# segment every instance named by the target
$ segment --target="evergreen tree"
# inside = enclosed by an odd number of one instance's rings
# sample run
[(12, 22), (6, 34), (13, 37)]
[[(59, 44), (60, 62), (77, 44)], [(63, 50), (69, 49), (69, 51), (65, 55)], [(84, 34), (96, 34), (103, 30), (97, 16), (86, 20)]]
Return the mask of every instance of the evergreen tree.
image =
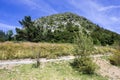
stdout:
[(12, 30), (8, 30), (6, 36), (7, 36), (7, 40), (11, 41), (12, 40), (13, 32)]
[(0, 31), (0, 42), (2, 42), (6, 40), (6, 36), (4, 32), (1, 30)]
[(25, 16), (23, 20), (18, 22), (24, 27), (22, 29), (16, 28), (16, 32), (17, 32), (16, 38), (19, 40), (24, 40), (34, 42), (36, 35), (37, 37), (36, 30), (37, 30), (35, 26), (34, 27), (34, 22), (32, 21), (30, 16)]

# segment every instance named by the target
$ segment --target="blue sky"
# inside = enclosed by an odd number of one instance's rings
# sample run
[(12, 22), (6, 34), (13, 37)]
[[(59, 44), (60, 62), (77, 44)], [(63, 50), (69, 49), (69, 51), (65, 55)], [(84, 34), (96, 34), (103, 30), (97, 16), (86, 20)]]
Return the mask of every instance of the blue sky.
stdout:
[(93, 22), (105, 28), (118, 33), (120, 34), (120, 0), (0, 0), (0, 29), (4, 30), (5, 31), (10, 29), (14, 30), (16, 27), (20, 27), (20, 24), (17, 22), (25, 17), (23, 16), (28, 16), (28, 15), (32, 17), (33, 19), (34, 20), (40, 17), (49, 15), (59, 13), (68, 12), (72, 12), (85, 17), (92, 21)]

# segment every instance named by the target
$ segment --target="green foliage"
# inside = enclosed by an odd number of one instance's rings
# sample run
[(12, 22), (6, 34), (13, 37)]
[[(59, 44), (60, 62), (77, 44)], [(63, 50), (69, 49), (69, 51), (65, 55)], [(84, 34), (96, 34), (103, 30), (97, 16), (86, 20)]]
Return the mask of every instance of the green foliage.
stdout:
[(119, 41), (117, 48), (116, 47), (117, 50), (114, 54), (109, 57), (110, 63), (117, 66), (120, 66), (120, 43)]
[(77, 57), (79, 58), (75, 58), (72, 64), (71, 64), (73, 67), (74, 68), (78, 71), (84, 74), (94, 74), (96, 68), (96, 64), (94, 63), (93, 62), (91, 58), (89, 57)]
[(4, 42), (6, 40), (6, 36), (4, 32), (1, 30), (0, 31), (0, 42)]
[(34, 26), (34, 22), (32, 20), (30, 16), (25, 16), (23, 20), (19, 21), (19, 22), (23, 27), (23, 29), (16, 28), (17, 35), (15, 36), (17, 40), (24, 41), (38, 42), (37, 41), (35, 38), (39, 38), (37, 36), (38, 34), (40, 37), (40, 33), (39, 35), (38, 32), (36, 31), (40, 30), (38, 28)]
[(111, 56), (109, 58), (110, 63), (117, 66), (120, 66), (120, 52), (117, 52), (115, 53)]
[(13, 38), (13, 34), (12, 30), (8, 30), (6, 34), (5, 35), (5, 31), (4, 33), (1, 29), (0, 32), (0, 42), (9, 41), (11, 41)]
[(96, 45), (101, 45), (105, 46), (107, 45), (111, 45), (120, 40), (120, 35), (118, 34), (105, 29), (93, 23), (89, 20), (81, 16), (79, 16), (75, 14), (67, 12), (68, 13), (58, 14), (57, 14), (40, 18), (34, 21), (33, 22), (30, 16), (25, 16), (20, 22), (19, 20), (20, 24), (24, 27), (22, 29), (16, 28), (16, 31), (17, 33), (15, 37), (17, 40), (22, 41), (39, 42), (48, 42), (65, 43), (74, 43), (74, 36), (75, 36), (74, 32), (78, 33), (81, 29), (82, 27), (85, 31), (85, 34), (86, 36), (88, 32), (93, 40), (93, 43)]
[(93, 49), (93, 44), (91, 40), (91, 37), (90, 39), (88, 34), (87, 36), (83, 33), (83, 29), (82, 31), (77, 34), (76, 34), (75, 38), (75, 42), (76, 46), (75, 49), (76, 49), (76, 53), (77, 53), (79, 57), (75, 58), (73, 62), (74, 63), (71, 63), (73, 67), (74, 68), (80, 72), (86, 74), (94, 74), (96, 67), (95, 62), (94, 64), (90, 57), (90, 55)]
[[(69, 23), (67, 23), (66, 28), (63, 30), (55, 30), (53, 34), (54, 38), (54, 42), (61, 42), (66, 43), (64, 42), (73, 43), (74, 39), (74, 34), (75, 36), (74, 32), (78, 33), (77, 32), (79, 31), (79, 27), (78, 26), (74, 27), (73, 24)], [(61, 26), (61, 28), (62, 28), (62, 27)]]
[(12, 30), (8, 30), (6, 36), (7, 36), (7, 40), (10, 41), (12, 40), (13, 32)]
[(118, 34), (105, 29), (104, 28), (96, 27), (96, 29), (92, 32), (91, 37), (93, 38), (94, 44), (98, 45), (101, 44), (102, 46), (111, 45), (118, 41), (120, 39), (120, 35)]
[(91, 53), (96, 54), (105, 54), (114, 53), (118, 50), (110, 46), (96, 46), (93, 48), (95, 48), (93, 52)]
[(93, 43), (92, 38), (88, 35), (90, 34), (86, 35), (81, 31), (82, 32), (77, 33), (75, 37), (74, 42), (76, 44), (75, 49), (76, 49), (76, 53), (81, 56), (88, 56), (92, 53), (93, 49)]
[(36, 43), (36, 40), (34, 39), (38, 34), (36, 30), (38, 30), (37, 27), (34, 26), (34, 22), (32, 21), (30, 16), (25, 16), (25, 18), (21, 21), (18, 22), (23, 26), (23, 29), (16, 28), (17, 35), (16, 36), (17, 41), (18, 40), (22, 40), (34, 42), (35, 41)]

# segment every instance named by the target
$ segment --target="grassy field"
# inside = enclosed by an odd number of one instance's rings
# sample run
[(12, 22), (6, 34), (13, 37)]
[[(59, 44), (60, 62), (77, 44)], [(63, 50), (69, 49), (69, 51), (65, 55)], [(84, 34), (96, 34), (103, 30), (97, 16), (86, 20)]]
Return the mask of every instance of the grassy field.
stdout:
[[(59, 56), (75, 55), (78, 55), (75, 52), (73, 44), (64, 43), (58, 44), (60, 43), (39, 43), (23, 42), (17, 42), (19, 43), (11, 42), (3, 42), (5, 43), (0, 43), (0, 60), (10, 59), (14, 59), (29, 58), (34, 58), (36, 57), (38, 53), (40, 53), (40, 57), (49, 58), (55, 58)], [(102, 54), (112, 52), (114, 53), (116, 50), (108, 46), (106, 47), (96, 46), (93, 52), (93, 54)]]
[(13, 59), (28, 58), (35, 58), (38, 53), (40, 53), (40, 55), (41, 57), (54, 58), (59, 56), (72, 55), (74, 50), (73, 46), (70, 44), (65, 43), (67, 44), (62, 44), (46, 43), (38, 43), (22, 42), (17, 43), (11, 42), (6, 42), (4, 43), (0, 43), (0, 59)]
[(70, 62), (63, 61), (61, 62), (53, 62), (45, 63), (41, 63), (41, 66), (39, 68), (35, 68), (34, 65), (35, 64), (20, 65), (9, 70), (8, 69), (4, 69), (0, 70), (0, 80), (106, 80), (108, 79), (104, 78), (103, 77), (96, 74), (92, 75), (85, 75), (81, 74), (78, 72), (74, 70), (73, 69), (70, 65)]

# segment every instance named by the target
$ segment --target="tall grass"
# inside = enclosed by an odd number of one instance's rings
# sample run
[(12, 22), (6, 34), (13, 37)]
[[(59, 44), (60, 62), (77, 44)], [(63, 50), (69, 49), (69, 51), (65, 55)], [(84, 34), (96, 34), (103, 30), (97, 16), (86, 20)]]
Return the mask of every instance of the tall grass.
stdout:
[(0, 59), (13, 59), (28, 58), (35, 58), (38, 52), (42, 53), (40, 55), (40, 57), (54, 58), (59, 56), (70, 55), (73, 53), (74, 49), (72, 45), (70, 44), (65, 43), (67, 44), (62, 44), (46, 43), (39, 43), (23, 42), (18, 43), (10, 42), (3, 42), (5, 43), (0, 43)]
[(116, 51), (115, 53), (114, 51), (114, 55), (113, 53), (109, 58), (110, 63), (113, 65), (120, 66), (120, 44), (119, 42), (118, 46), (115, 47)]
[[(19, 43), (15, 42), (17, 43), (13, 42), (2, 42), (4, 43), (0, 43), (0, 60), (13, 59), (31, 58), (35, 58), (37, 55), (39, 51), (40, 53), (40, 57), (45, 58), (55, 58), (59, 56), (75, 55), (76, 55), (76, 54), (73, 44), (65, 43), (58, 43), (60, 44), (56, 43), (39, 43), (23, 42), (17, 42)], [(96, 46), (92, 52), (94, 54), (103, 54), (111, 52), (109, 53), (115, 53), (116, 51), (116, 49), (108, 46), (105, 47), (101, 46)]]
[(95, 50), (91, 53), (96, 54), (107, 54), (116, 52), (116, 49), (111, 46), (95, 46), (94, 49)]

